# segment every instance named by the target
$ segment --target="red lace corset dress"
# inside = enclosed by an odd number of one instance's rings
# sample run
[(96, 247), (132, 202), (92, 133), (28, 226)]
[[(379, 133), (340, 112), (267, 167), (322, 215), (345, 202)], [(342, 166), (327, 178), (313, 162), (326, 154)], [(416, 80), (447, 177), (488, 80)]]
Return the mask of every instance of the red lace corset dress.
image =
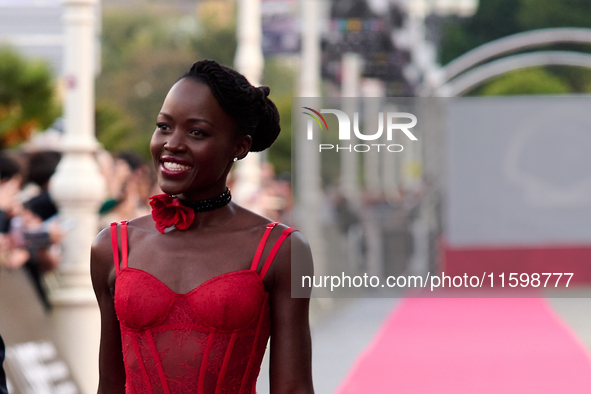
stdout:
[(185, 294), (175, 293), (153, 275), (141, 270), (127, 266), (127, 222), (121, 222), (121, 268), (119, 264), (119, 253), (116, 222), (111, 225), (111, 231), (115, 265), (117, 274), (114, 297), (116, 313), (120, 323), (126, 379), (126, 393), (180, 394), (199, 393), (254, 393), (257, 377), (270, 333), (270, 315), (268, 295), (264, 288), (263, 279), (281, 244), (293, 230), (285, 229), (272, 249), (260, 272), (256, 272), (258, 264), (270, 233), (277, 223), (269, 224), (259, 244), (250, 269), (231, 272), (214, 277)]

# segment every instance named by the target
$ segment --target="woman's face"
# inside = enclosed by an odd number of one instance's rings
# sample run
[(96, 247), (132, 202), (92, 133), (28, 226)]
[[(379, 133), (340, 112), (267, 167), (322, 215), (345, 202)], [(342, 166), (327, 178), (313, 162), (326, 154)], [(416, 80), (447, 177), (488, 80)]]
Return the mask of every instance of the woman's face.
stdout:
[(244, 157), (250, 148), (250, 137), (236, 138), (236, 123), (221, 108), (207, 85), (193, 80), (185, 78), (176, 83), (168, 93), (157, 119), (157, 126), (151, 141), (150, 148), (160, 187), (167, 194), (182, 195), (183, 198), (194, 200), (209, 198), (221, 193), (225, 190), (226, 177), (232, 165), (234, 157)]

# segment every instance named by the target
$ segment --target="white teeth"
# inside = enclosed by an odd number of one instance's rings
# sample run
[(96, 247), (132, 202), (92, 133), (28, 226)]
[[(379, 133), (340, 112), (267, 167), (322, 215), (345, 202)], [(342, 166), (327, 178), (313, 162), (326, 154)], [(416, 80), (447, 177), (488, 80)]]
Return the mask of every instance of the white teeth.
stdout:
[(167, 161), (163, 162), (163, 167), (168, 170), (171, 171), (184, 171), (188, 170), (192, 168), (191, 166), (187, 166), (172, 162), (165, 162)]

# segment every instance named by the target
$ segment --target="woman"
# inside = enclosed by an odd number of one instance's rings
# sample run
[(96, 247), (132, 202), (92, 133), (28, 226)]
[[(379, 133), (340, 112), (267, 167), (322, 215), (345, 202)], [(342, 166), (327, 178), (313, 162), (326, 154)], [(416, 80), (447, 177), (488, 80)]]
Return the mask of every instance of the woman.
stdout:
[(231, 202), (225, 180), (234, 162), (245, 157), (249, 151), (262, 151), (271, 145), (279, 132), (279, 118), (276, 106), (267, 98), (269, 88), (251, 86), (242, 75), (213, 61), (202, 61), (194, 64), (169, 91), (158, 117), (150, 148), (160, 187), (165, 194), (151, 198), (152, 214), (103, 230), (97, 237), (92, 247), (91, 270), (94, 288), (101, 310), (100, 380), (98, 393), (254, 393), (258, 372), (267, 341), (270, 335), (270, 393), (312, 393), (311, 346), (308, 318), (309, 299), (292, 299), (290, 291), (291, 259), (311, 273), (312, 261), (309, 248), (301, 234), (253, 213)]

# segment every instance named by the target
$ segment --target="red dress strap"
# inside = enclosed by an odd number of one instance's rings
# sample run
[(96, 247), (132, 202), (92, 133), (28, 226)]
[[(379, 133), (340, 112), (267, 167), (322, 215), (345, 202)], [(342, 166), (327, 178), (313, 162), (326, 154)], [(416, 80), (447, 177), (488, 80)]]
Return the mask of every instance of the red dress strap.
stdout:
[(117, 231), (117, 224), (116, 222), (112, 222), (110, 226), (111, 238), (112, 249), (113, 255), (114, 265), (116, 272), (116, 274), (119, 274), (120, 267), (119, 266), (119, 252), (118, 248)]
[(111, 239), (113, 255), (115, 269), (117, 274), (119, 274), (120, 270), (128, 266), (128, 261), (127, 257), (128, 253), (127, 225), (127, 221), (122, 221), (121, 224), (122, 253), (122, 261), (121, 268), (119, 262), (119, 252), (117, 231), (117, 227), (118, 223), (116, 222), (111, 223)]
[(260, 261), (266, 242), (273, 228), (278, 224), (280, 223), (277, 222), (272, 222), (267, 225), (266, 230), (263, 236), (260, 241), (254, 257), (251, 265), (250, 270), (256, 270)]
[(284, 240), (294, 231), (297, 231), (293, 228), (288, 228), (283, 231), (281, 235), (274, 245), (264, 264), (260, 274), (261, 278), (264, 278), (273, 260)]

